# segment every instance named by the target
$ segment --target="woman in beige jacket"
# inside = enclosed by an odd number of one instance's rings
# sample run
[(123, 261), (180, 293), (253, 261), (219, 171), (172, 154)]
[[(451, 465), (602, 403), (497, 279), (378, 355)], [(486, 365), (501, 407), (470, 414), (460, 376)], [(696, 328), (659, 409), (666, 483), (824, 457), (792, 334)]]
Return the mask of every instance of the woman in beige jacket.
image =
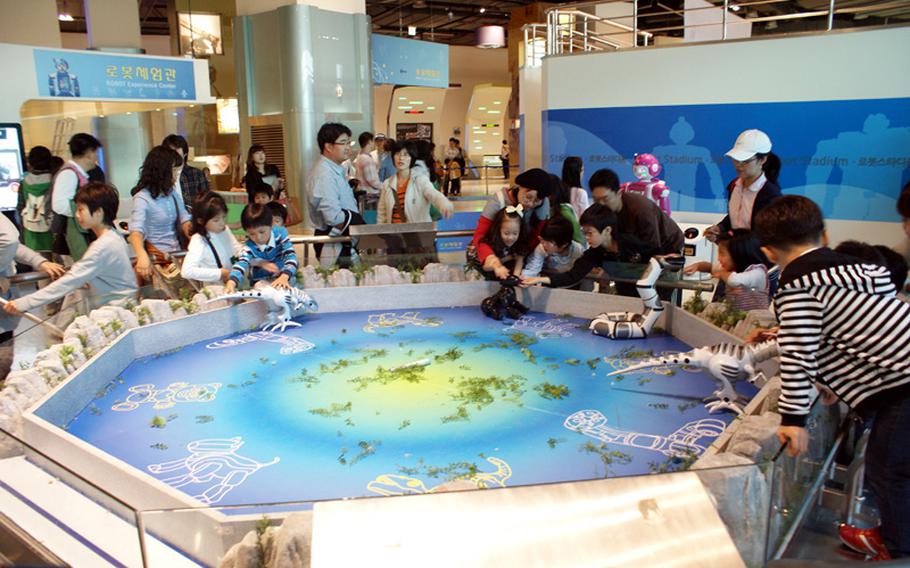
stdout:
[(377, 208), (377, 224), (431, 222), (430, 205), (435, 206), (445, 219), (451, 217), (455, 208), (450, 201), (432, 185), (429, 175), (429, 171), (424, 161), (419, 159), (416, 145), (410, 141), (396, 143), (392, 151), (392, 155), (396, 173), (384, 182)]

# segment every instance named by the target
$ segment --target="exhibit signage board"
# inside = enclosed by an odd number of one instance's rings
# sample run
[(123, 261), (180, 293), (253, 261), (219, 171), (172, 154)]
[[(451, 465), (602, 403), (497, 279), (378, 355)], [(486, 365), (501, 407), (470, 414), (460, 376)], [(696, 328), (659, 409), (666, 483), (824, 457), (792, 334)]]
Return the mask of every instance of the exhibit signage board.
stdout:
[(386, 84), (444, 88), (449, 86), (449, 68), (448, 45), (377, 34), (371, 34), (372, 68), (373, 84)]
[(143, 100), (192, 100), (196, 98), (194, 67), (192, 60), (171, 59), (103, 53), (40, 49), (33, 49), (39, 96), (47, 97)]
[(652, 152), (664, 166), (660, 177), (670, 186), (670, 204), (672, 211), (727, 212), (727, 184), (737, 177), (731, 160), (725, 156), (742, 130), (760, 125), (773, 141), (773, 151), (782, 161), (779, 183), (784, 193), (808, 196), (821, 206), (826, 218), (843, 220), (895, 222), (900, 220), (895, 207), (899, 191), (910, 179), (910, 98), (624, 107), (550, 110), (543, 112), (544, 168), (558, 172), (566, 155), (582, 156), (588, 175), (603, 167), (615, 170), (622, 181), (633, 181), (632, 163), (635, 153)]

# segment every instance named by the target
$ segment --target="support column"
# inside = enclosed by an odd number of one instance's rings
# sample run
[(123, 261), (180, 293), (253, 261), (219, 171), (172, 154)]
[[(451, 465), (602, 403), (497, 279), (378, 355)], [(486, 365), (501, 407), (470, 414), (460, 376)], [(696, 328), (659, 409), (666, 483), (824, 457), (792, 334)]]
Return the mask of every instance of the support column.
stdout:
[(23, 44), (54, 48), (61, 48), (61, 39), (56, 0), (0, 0), (0, 42), (5, 43)]
[(118, 48), (141, 49), (141, 35), (139, 11), (139, 4), (135, 1), (111, 0), (83, 0), (87, 27), (88, 45), (90, 49), (107, 48)]

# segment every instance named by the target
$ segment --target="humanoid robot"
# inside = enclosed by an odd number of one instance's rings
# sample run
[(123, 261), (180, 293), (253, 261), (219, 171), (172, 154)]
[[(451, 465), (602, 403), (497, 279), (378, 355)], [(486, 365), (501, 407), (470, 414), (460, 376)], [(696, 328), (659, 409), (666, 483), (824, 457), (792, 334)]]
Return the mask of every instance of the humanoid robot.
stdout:
[(69, 72), (69, 63), (64, 59), (54, 59), (56, 70), (48, 76), (49, 96), (68, 97), (80, 97), (79, 81), (77, 76)]
[(637, 193), (644, 196), (656, 204), (669, 216), (671, 212), (669, 202), (669, 188), (664, 181), (655, 178), (663, 170), (656, 157), (651, 154), (636, 154), (633, 163), (633, 172), (639, 181), (625, 183), (620, 186), (620, 191)]
[(645, 271), (635, 285), (642, 299), (645, 308), (644, 313), (618, 312), (602, 313), (592, 320), (589, 327), (594, 334), (616, 339), (645, 338), (659, 318), (664, 308), (655, 288), (655, 283), (664, 270), (677, 271), (684, 266), (685, 260), (681, 255), (657, 256), (652, 257)]

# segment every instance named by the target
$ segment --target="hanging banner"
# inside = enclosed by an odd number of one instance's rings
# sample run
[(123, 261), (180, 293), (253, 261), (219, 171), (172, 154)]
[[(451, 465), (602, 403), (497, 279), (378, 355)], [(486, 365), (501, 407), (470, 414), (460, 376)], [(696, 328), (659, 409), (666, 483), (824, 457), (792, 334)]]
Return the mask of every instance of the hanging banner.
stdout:
[(449, 84), (448, 72), (449, 68), (448, 45), (376, 34), (371, 34), (372, 66), (372, 77), (374, 84), (386, 84), (444, 88), (448, 88)]
[(192, 60), (168, 59), (138, 56), (128, 56), (105, 53), (34, 49), (34, 56), (39, 95), (47, 97), (144, 100), (192, 100), (196, 98), (194, 68)]

